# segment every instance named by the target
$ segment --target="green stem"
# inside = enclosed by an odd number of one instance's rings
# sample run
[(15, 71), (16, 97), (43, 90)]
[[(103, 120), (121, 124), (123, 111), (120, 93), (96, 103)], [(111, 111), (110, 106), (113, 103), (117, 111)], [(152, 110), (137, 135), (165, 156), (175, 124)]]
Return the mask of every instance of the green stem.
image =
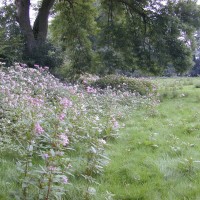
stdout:
[[(28, 173), (28, 164), (29, 164), (29, 161), (28, 160), (26, 161), (26, 166), (25, 166), (25, 173), (24, 173), (24, 178), (26, 178)], [(23, 196), (24, 196), (24, 200), (26, 200), (27, 199), (27, 187), (24, 187), (24, 189), (23, 189)], [(27, 156), (28, 157), (28, 156)], [(28, 159), (28, 158), (27, 159)]]
[(47, 194), (45, 200), (49, 200), (49, 197), (51, 190), (52, 176), (51, 177), (52, 173), (50, 173), (50, 176), (48, 182), (48, 189)]

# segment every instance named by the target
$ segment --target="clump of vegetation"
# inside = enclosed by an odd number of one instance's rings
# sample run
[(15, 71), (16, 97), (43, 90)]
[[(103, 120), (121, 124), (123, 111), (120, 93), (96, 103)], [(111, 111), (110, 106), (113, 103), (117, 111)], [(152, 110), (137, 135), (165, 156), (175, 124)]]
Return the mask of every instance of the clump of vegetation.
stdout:
[(96, 80), (91, 83), (92, 86), (95, 87), (103, 89), (110, 87), (115, 90), (120, 91), (126, 91), (139, 94), (142, 95), (147, 95), (156, 91), (156, 87), (149, 81), (145, 79), (131, 78), (123, 76), (113, 75), (109, 75), (102, 78)]
[[(26, 67), (22, 63), (20, 67), (17, 63), (16, 67), (2, 68), (0, 72), (0, 101), (1, 105), (0, 112), (0, 150), (2, 162), (7, 163), (6, 168), (0, 164), (0, 192), (0, 199), (43, 199), (73, 199), (76, 192), (76, 199), (81, 199), (90, 200), (95, 194), (98, 183), (97, 179), (103, 172), (109, 160), (105, 152), (105, 148), (109, 140), (118, 137), (118, 131), (121, 126), (120, 121), (132, 110), (138, 107), (142, 103), (148, 102), (146, 97), (142, 102), (141, 98), (132, 93), (118, 91), (118, 93), (110, 89), (106, 89), (99, 93), (98, 90), (90, 86), (84, 87), (77, 85), (68, 85), (61, 82), (48, 72), (48, 68), (35, 65), (35, 69)], [(12, 171), (12, 179), (8, 181), (9, 171)], [(8, 189), (6, 183), (11, 184)], [(8, 155), (12, 155), (10, 161)]]
[(196, 83), (195, 86), (195, 88), (200, 88), (200, 83)]

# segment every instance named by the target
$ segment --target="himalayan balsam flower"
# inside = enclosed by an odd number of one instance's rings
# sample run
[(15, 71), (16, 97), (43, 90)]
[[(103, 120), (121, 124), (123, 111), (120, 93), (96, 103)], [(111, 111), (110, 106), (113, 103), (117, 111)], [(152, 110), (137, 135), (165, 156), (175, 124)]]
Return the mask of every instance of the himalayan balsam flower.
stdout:
[(113, 127), (114, 129), (118, 129), (119, 128), (119, 124), (115, 118), (112, 119)]
[(78, 87), (76, 86), (71, 87), (73, 86), (69, 87), (68, 88), (71, 94), (73, 94), (77, 93)]
[(119, 124), (116, 120), (114, 123), (114, 128), (117, 128), (115, 129), (119, 128)]
[(62, 177), (62, 181), (64, 184), (68, 184), (68, 178), (65, 176)]
[(46, 154), (42, 154), (42, 158), (45, 159), (46, 159), (50, 156), (49, 155), (45, 153)]
[(44, 102), (42, 99), (29, 97), (27, 99), (32, 105), (37, 106), (42, 106), (42, 105)]
[(87, 92), (90, 93), (96, 93), (97, 92), (96, 89), (93, 88), (88, 86), (87, 88)]
[(48, 71), (50, 69), (48, 68), (50, 67), (46, 66), (43, 68)]
[(23, 68), (27, 67), (27, 64), (21, 63), (18, 64)]
[(66, 135), (63, 133), (59, 136), (61, 144), (64, 146), (65, 146), (70, 143), (69, 142), (67, 135)]
[(66, 115), (63, 113), (62, 112), (59, 116), (59, 120), (62, 121), (63, 121)]
[(83, 84), (87, 84), (89, 82), (87, 80), (83, 80)]
[(40, 66), (38, 64), (34, 64), (34, 67), (38, 69)]
[(60, 100), (60, 104), (63, 106), (65, 107), (63, 108), (67, 108), (72, 106), (72, 102), (66, 98), (64, 98)]
[(57, 167), (51, 166), (50, 167), (49, 165), (48, 170), (52, 171), (56, 171), (57, 169)]
[(45, 131), (44, 130), (40, 125), (38, 122), (35, 124), (35, 130), (36, 134), (40, 135), (41, 134)]

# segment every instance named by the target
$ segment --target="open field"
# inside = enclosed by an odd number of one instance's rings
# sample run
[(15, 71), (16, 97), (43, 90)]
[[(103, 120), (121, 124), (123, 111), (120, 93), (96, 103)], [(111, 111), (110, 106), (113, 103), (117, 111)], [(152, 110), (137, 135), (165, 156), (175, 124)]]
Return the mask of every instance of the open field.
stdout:
[[(62, 198), (57, 199), (76, 200), (87, 200), (91, 199), (96, 200), (110, 200), (114, 199), (119, 200), (183, 200), (187, 199), (192, 200), (196, 200), (200, 199), (200, 106), (200, 78), (180, 78), (170, 79), (154, 79), (152, 80), (158, 87), (160, 103), (158, 105), (152, 99), (148, 100), (138, 99), (133, 96), (125, 99), (120, 99), (110, 95), (109, 93), (101, 96), (84, 94), (87, 98), (83, 100), (82, 104), (87, 105), (88, 113), (81, 107), (74, 107), (80, 108), (83, 113), (76, 115), (77, 110), (73, 107), (78, 102), (76, 93), (69, 97), (74, 101), (71, 110), (69, 110), (69, 101), (67, 110), (68, 122), (71, 126), (66, 125), (68, 129), (83, 134), (77, 136), (69, 135), (69, 145), (66, 139), (59, 142), (59, 151), (64, 153), (68, 157), (56, 157), (53, 147), (44, 149), (43, 146), (33, 146), (28, 143), (28, 153), (25, 154), (28, 161), (24, 160), (24, 155), (21, 151), (27, 144), (23, 139), (27, 140), (31, 136), (26, 134), (19, 138), (22, 142), (22, 146), (17, 145), (12, 139), (12, 135), (16, 133), (20, 135), (23, 130), (25, 125), (32, 129), (28, 122), (21, 116), (23, 120), (13, 128), (12, 124), (8, 130), (2, 125), (11, 123), (3, 121), (1, 125), (1, 131), (15, 130), (7, 137), (2, 133), (0, 144), (1, 155), (0, 160), (0, 200), (23, 199), (44, 199), (45, 193), (51, 179), (55, 175), (55, 185), (61, 188), (51, 188), (57, 191), (64, 191)], [(63, 167), (63, 169), (68, 170), (67, 176), (69, 180), (66, 180), (64, 175), (60, 176), (59, 174), (64, 173), (61, 168), (59, 172), (52, 172), (46, 164), (51, 162), (54, 167), (60, 163), (59, 158), (68, 164), (67, 168)], [(42, 127), (36, 130), (43, 133), (42, 128), (47, 129), (53, 134), (58, 122), (52, 119), (51, 123), (41, 121)], [(48, 142), (48, 134), (45, 140), (40, 134), (35, 136), (40, 145)], [(30, 168), (30, 172), (24, 173), (23, 163), (28, 163), (28, 168)], [(125, 123), (125, 128), (116, 130), (118, 124), (116, 118), (121, 124)], [(104, 130), (101, 134), (102, 140), (94, 130), (100, 128)], [(47, 112), (43, 112), (43, 118), (47, 119), (52, 116)], [(31, 196), (36, 194), (37, 190), (41, 190), (41, 197)], [(61, 180), (66, 181), (65, 186), (59, 186)], [(110, 121), (104, 120), (110, 117), (111, 108), (113, 113)], [(51, 135), (54, 141), (58, 142), (57, 136)], [(125, 103), (135, 104), (124, 108)], [(70, 114), (76, 117), (82, 116), (77, 119), (70, 118)], [(42, 183), (41, 188), (34, 187), (39, 183)], [(39, 171), (41, 165), (44, 166), (44, 171)], [(29, 113), (29, 111), (21, 110), (17, 112)], [(43, 154), (36, 152), (39, 147)], [(35, 112), (38, 111), (34, 104), (33, 108)], [(127, 117), (119, 117), (119, 110), (122, 115)], [(47, 177), (41, 182), (40, 177)], [(66, 128), (61, 119), (61, 125)], [(54, 112), (61, 112), (57, 108)], [(73, 166), (69, 171), (69, 164)], [(119, 137), (115, 138), (116, 131)], [(18, 161), (18, 170), (15, 168)], [(69, 149), (64, 149), (67, 144)], [(49, 199), (55, 199), (52, 195)], [(21, 130), (19, 125), (24, 127)], [(46, 104), (46, 106), (51, 106), (51, 104)], [(98, 112), (101, 107), (101, 113)], [(104, 166), (104, 172), (101, 170)], [(30, 142), (35, 139), (31, 138)], [(101, 116), (100, 119), (96, 115)], [(92, 122), (92, 126), (88, 125)]]
[(155, 80), (159, 86), (159, 90), (161, 102), (154, 111), (146, 111), (142, 108), (133, 113), (129, 120), (126, 124), (126, 128), (121, 133), (120, 138), (109, 147), (109, 152), (111, 161), (107, 168), (103, 178), (101, 189), (104, 190), (106, 189), (114, 194), (113, 199), (122, 200), (146, 200), (151, 199), (162, 200), (200, 199), (200, 122), (200, 91), (199, 86), (200, 82), (199, 78), (182, 78), (170, 79), (159, 79)]

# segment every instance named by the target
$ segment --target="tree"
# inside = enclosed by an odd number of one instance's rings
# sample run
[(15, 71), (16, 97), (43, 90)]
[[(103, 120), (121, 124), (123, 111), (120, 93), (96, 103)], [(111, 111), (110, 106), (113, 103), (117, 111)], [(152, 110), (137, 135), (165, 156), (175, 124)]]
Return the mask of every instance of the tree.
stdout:
[(195, 0), (167, 0), (164, 5), (161, 0), (57, 0), (40, 0), (38, 6), (38, 13), (32, 28), (30, 22), (29, 13), (31, 0), (15, 0), (17, 19), (25, 40), (27, 58), (36, 58), (44, 54), (46, 48), (45, 43), (47, 36), (49, 14), (52, 8), (55, 15), (51, 28), (54, 40), (58, 41), (66, 52), (68, 61), (75, 71), (81, 73), (88, 70), (93, 71), (95, 65), (98, 72), (105, 67), (107, 72), (111, 72), (117, 68), (132, 70), (139, 68), (155, 73), (161, 73), (162, 69), (172, 64), (177, 71), (182, 73), (187, 67), (192, 65), (192, 56), (195, 46), (194, 37), (194, 32), (200, 25), (200, 10)]
[(56, 5), (55, 9), (58, 13), (52, 22), (51, 29), (53, 36), (57, 41), (61, 41), (63, 49), (65, 50), (67, 55), (67, 59), (70, 64), (71, 69), (73, 73), (81, 73), (86, 71), (91, 72), (95, 67), (95, 58), (94, 60), (95, 54), (94, 47), (92, 41), (96, 34), (97, 28), (95, 20), (95, 17), (97, 17), (97, 14), (95, 6), (96, 0), (90, 0), (86, 1), (82, 0), (76, 1), (61, 1)]
[[(156, 0), (100, 0), (89, 0), (86, 4), (84, 0), (75, 0), (73, 1), (60, 1), (56, 6), (57, 13), (55, 18), (52, 23), (52, 30), (54, 38), (60, 41), (67, 51), (70, 61), (79, 60), (80, 65), (75, 62), (74, 67), (83, 72), (89, 67), (92, 60), (98, 61), (94, 64), (98, 66), (97, 71), (103, 71), (112, 73), (115, 69), (130, 70), (141, 69), (156, 74), (160, 73), (169, 66), (173, 66), (178, 73), (182, 73), (193, 65), (192, 59), (195, 46), (194, 34), (196, 29), (200, 26), (200, 9), (196, 1), (170, 0), (164, 4), (160, 1)], [(85, 10), (84, 4), (88, 6)]]
[(6, 4), (0, 8), (0, 56), (1, 61), (7, 62), (5, 63), (8, 65), (15, 61), (21, 62), (23, 53), (24, 47), (23, 38), (21, 34), (20, 28), (17, 22), (16, 21), (15, 9), (13, 4), (9, 4), (9, 5)]
[(15, 0), (15, 2), (17, 13), (17, 20), (19, 24), (23, 34), (25, 38), (27, 54), (27, 56), (31, 56), (41, 48), (44, 44), (46, 40), (47, 36), (48, 25), (48, 21), (50, 10), (54, 4), (55, 0), (43, 0), (38, 10), (38, 13), (34, 23), (33, 28), (32, 28), (30, 20), (30, 0)]

